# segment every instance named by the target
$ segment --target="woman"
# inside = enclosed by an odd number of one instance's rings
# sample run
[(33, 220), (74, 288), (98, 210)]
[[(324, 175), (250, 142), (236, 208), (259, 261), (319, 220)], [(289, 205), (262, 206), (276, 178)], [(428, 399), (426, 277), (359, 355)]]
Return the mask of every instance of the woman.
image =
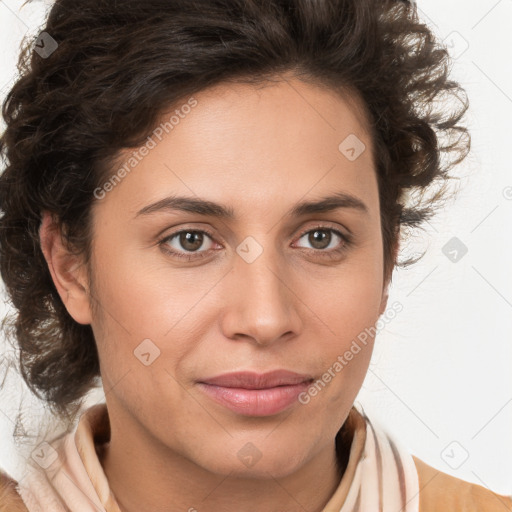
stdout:
[[(257, 1), (253, 0), (83, 0), (57, 0), (33, 49), (26, 46), (23, 74), (8, 96), (2, 110), (7, 126), (0, 143), (7, 165), (0, 179), (1, 221), (1, 274), (17, 313), (6, 330), (20, 351), (20, 371), (33, 392), (46, 401), (51, 411), (69, 421), (70, 432), (41, 442), (34, 450), (23, 479), (17, 482), (4, 473), (3, 510), (132, 512), (137, 511), (365, 511), (512, 510), (512, 499), (440, 472), (410, 454), (354, 404), (368, 367), (375, 339), (375, 322), (388, 310), (388, 288), (397, 257), (401, 228), (418, 226), (434, 212), (443, 195), (427, 196), (433, 186), (447, 183), (449, 169), (467, 155), (470, 137), (459, 123), (468, 105), (463, 99), (455, 111), (433, 109), (433, 99), (464, 92), (447, 75), (448, 55), (417, 17), (414, 5), (396, 0)], [(106, 400), (88, 408), (75, 423), (84, 397), (100, 376)], [(412, 202), (409, 192), (423, 192), (421, 202)], [(444, 136), (458, 139), (442, 146)], [(451, 157), (443, 167), (440, 154)]]

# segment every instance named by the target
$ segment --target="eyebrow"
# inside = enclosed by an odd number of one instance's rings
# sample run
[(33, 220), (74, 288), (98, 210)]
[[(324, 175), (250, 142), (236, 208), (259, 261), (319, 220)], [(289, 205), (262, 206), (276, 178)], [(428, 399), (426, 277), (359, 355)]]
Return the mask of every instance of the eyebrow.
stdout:
[[(180, 211), (198, 214), (232, 221), (236, 219), (233, 208), (218, 203), (196, 197), (174, 196), (170, 196), (146, 206), (139, 210), (135, 216), (146, 215), (162, 211)], [(341, 208), (354, 209), (364, 214), (368, 214), (369, 210), (365, 203), (357, 197), (345, 192), (340, 192), (312, 201), (302, 201), (289, 210), (286, 215), (294, 217), (299, 217), (308, 214), (330, 212)]]

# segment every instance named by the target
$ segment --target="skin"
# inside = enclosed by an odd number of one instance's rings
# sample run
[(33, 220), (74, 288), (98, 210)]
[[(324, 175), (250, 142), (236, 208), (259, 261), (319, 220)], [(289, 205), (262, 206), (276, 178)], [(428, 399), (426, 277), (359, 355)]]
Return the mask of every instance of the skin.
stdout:
[[(238, 370), (266, 371), (283, 368), (320, 378), (361, 332), (374, 325), (386, 307), (388, 282), (384, 282), (382, 241), (377, 180), (372, 157), (372, 145), (355, 97), (343, 97), (327, 89), (292, 78), (260, 88), (245, 84), (221, 84), (194, 96), (199, 104), (110, 192), (94, 205), (93, 254), (90, 266), (84, 265), (63, 246), (56, 227), (46, 215), (41, 230), (42, 247), (57, 288), (70, 314), (78, 323), (91, 324), (98, 347), (102, 377), (111, 424), (111, 441), (101, 463), (123, 512), (147, 510), (219, 511), (321, 511), (339, 484), (342, 470), (336, 462), (334, 439), (349, 413), (367, 371), (374, 342), (372, 338), (343, 370), (305, 406), (297, 402), (281, 413), (264, 417), (252, 417), (230, 411), (201, 392), (196, 380)], [(195, 213), (162, 210), (146, 215), (135, 215), (142, 208), (172, 194), (195, 196), (232, 207), (237, 219), (220, 219)], [(351, 207), (294, 217), (286, 214), (298, 201), (315, 200), (339, 190), (358, 197), (368, 207), (366, 213)], [(196, 253), (176, 237), (160, 242), (182, 229), (198, 230), (211, 229)], [(354, 134), (366, 144), (366, 150), (352, 163), (337, 148), (349, 134)], [(249, 264), (235, 250), (250, 235), (264, 251)], [(133, 352), (148, 337), (161, 353), (148, 367)], [(236, 453), (248, 443), (254, 445), (262, 456), (252, 467), (242, 464)], [(324, 255), (346, 243), (328, 228), (353, 233), (353, 242), (335, 257)], [(188, 262), (165, 253), (164, 246), (179, 252), (206, 256)], [(315, 242), (312, 234), (320, 223), (331, 242)]]

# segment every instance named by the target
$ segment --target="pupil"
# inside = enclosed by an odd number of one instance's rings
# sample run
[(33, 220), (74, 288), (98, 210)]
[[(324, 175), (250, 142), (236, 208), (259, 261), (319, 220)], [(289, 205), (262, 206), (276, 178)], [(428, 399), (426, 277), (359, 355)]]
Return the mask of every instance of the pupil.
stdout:
[[(315, 248), (324, 248), (328, 246), (330, 242), (330, 233), (329, 233), (324, 230), (316, 230), (310, 233), (310, 242)], [(320, 247), (314, 245), (318, 243), (316, 242), (320, 242)]]
[(202, 235), (197, 232), (185, 232), (180, 235), (180, 242), (185, 249), (190, 250), (195, 250), (201, 247), (202, 243)]

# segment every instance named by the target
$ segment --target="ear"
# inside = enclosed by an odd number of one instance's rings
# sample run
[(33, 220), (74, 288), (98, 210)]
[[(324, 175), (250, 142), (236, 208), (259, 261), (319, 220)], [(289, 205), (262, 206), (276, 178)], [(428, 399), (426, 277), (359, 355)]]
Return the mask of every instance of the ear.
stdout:
[[(383, 286), (383, 290), (381, 302), (379, 310), (379, 317), (383, 314), (386, 309), (389, 296), (389, 288), (391, 281), (392, 270), (390, 274), (386, 279)], [(393, 262), (395, 262), (397, 257), (398, 252), (400, 245), (400, 240), (397, 235), (397, 238), (392, 252)]]
[(44, 211), (39, 233), (40, 244), (53, 281), (59, 295), (68, 312), (76, 322), (86, 325), (91, 323), (92, 319), (87, 282), (87, 269), (81, 258), (68, 250), (64, 242), (60, 225), (50, 212)]

